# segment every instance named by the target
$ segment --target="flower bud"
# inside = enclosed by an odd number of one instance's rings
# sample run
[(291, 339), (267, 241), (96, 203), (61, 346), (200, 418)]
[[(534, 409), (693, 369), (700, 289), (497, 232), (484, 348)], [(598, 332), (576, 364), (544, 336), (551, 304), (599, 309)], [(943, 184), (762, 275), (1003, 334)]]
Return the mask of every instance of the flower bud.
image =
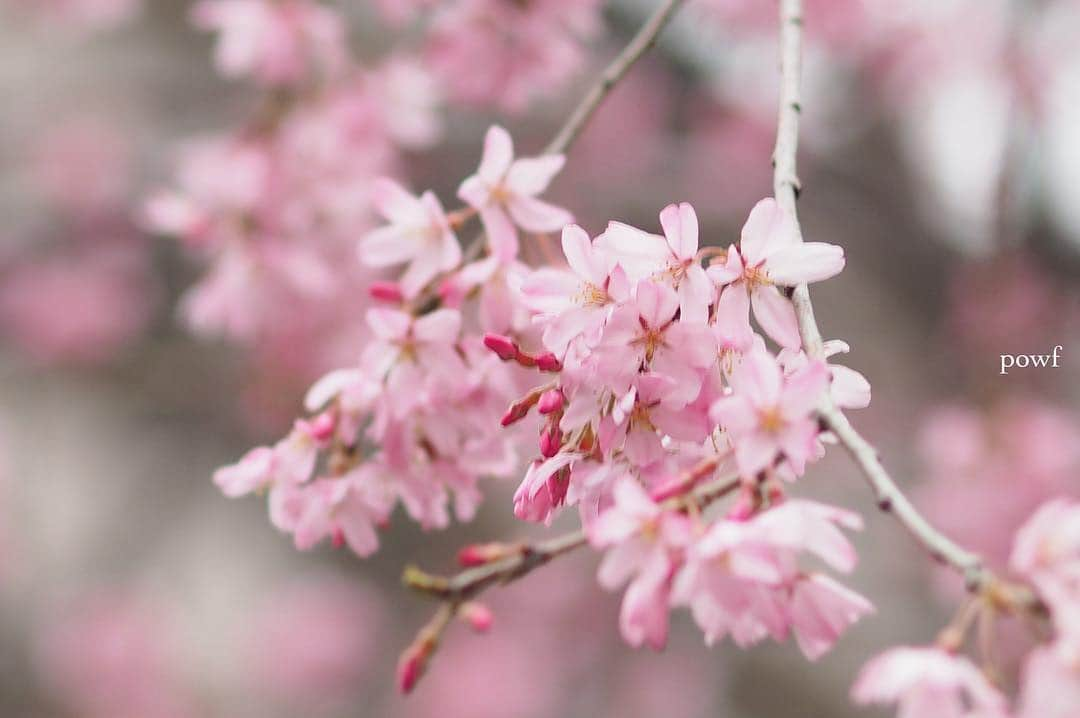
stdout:
[(551, 389), (542, 394), (538, 403), (538, 411), (542, 414), (549, 414), (563, 408), (565, 401), (565, 397), (560, 389)]
[(550, 458), (557, 454), (561, 446), (561, 432), (556, 424), (549, 424), (540, 432), (539, 443), (539, 448), (541, 453), (544, 458)]
[(486, 347), (498, 355), (503, 361), (509, 361), (518, 359), (519, 355), (519, 350), (516, 344), (508, 337), (491, 333), (485, 334), (483, 341)]
[(476, 631), (480, 633), (487, 632), (493, 624), (494, 620), (494, 615), (490, 608), (483, 604), (471, 601), (464, 604), (460, 607), (458, 615), (472, 627)]
[(553, 353), (546, 353), (535, 357), (535, 363), (538, 369), (547, 372), (559, 372), (563, 368), (561, 363)]
[(400, 303), (404, 300), (404, 296), (400, 287), (396, 282), (388, 281), (376, 281), (369, 286), (369, 295), (374, 299), (381, 301), (396, 303)]

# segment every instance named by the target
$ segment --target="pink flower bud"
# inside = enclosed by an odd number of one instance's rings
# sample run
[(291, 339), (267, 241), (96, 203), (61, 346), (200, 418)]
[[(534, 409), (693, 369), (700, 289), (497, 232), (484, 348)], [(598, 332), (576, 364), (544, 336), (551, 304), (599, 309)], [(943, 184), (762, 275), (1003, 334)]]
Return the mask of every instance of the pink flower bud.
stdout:
[(535, 357), (535, 364), (541, 371), (550, 372), (558, 372), (562, 370), (562, 364), (553, 353), (546, 353)]
[(317, 416), (308, 423), (308, 430), (311, 437), (318, 443), (323, 445), (329, 442), (333, 437), (337, 423), (337, 419), (336, 414), (332, 411), (325, 411)]
[(502, 418), (501, 421), (502, 426), (506, 427), (520, 420), (526, 416), (531, 408), (539, 401), (541, 394), (535, 391), (533, 391), (510, 406)]
[(459, 612), (459, 616), (464, 620), (476, 631), (480, 633), (487, 632), (493, 624), (494, 620), (494, 615), (490, 608), (483, 604), (475, 602), (467, 602), (460, 607)]
[(369, 295), (374, 299), (381, 301), (396, 303), (400, 303), (404, 300), (404, 296), (399, 286), (396, 282), (388, 281), (375, 281), (369, 288)]
[(541, 431), (539, 439), (539, 446), (541, 454), (545, 458), (550, 458), (557, 454), (561, 446), (561, 432), (557, 425), (550, 424)]
[(551, 476), (547, 481), (546, 487), (548, 491), (551, 501), (551, 506), (556, 507), (561, 506), (565, 501), (569, 485), (569, 479), (570, 475), (569, 468), (564, 468)]
[(545, 392), (540, 398), (538, 405), (538, 411), (542, 414), (548, 414), (560, 410), (564, 405), (565, 401), (565, 397), (560, 389), (552, 389)]
[(505, 557), (513, 551), (514, 547), (499, 543), (488, 543), (484, 544), (471, 544), (464, 547), (458, 553), (458, 563), (465, 567), (473, 567), (483, 565)]
[(498, 355), (502, 360), (507, 361), (519, 359), (519, 350), (516, 344), (508, 337), (496, 334), (488, 333), (483, 338), (485, 346)]
[(410, 645), (402, 654), (399, 660), (397, 668), (397, 681), (399, 689), (403, 694), (408, 694), (415, 686), (424, 672), (428, 658), (431, 652), (430, 642), (426, 640), (420, 640)]

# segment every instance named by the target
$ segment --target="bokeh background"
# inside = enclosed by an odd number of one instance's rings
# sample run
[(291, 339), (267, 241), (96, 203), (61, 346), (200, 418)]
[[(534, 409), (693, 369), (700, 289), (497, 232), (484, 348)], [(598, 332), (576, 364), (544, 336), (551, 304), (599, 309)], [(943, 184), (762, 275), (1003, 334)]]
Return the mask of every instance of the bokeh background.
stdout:
[[(191, 26), (190, 3), (168, 0), (0, 0), (0, 716), (146, 718), (320, 716), (779, 718), (876, 715), (850, 706), (846, 695), (856, 668), (884, 645), (929, 642), (948, 619), (957, 593), (889, 518), (877, 515), (863, 482), (838, 452), (814, 467), (797, 491), (855, 508), (869, 519), (853, 584), (878, 606), (821, 661), (808, 665), (791, 646), (705, 647), (686, 615), (676, 615), (671, 645), (663, 655), (631, 651), (617, 638), (617, 599), (594, 584), (595, 557), (576, 555), (490, 596), (496, 624), (486, 637), (456, 627), (414, 697), (399, 697), (392, 681), (396, 657), (432, 608), (398, 586), (403, 563), (449, 572), (457, 547), (468, 541), (526, 535), (509, 510), (513, 485), (492, 486), (476, 522), (432, 535), (397, 516), (377, 557), (363, 561), (329, 546), (301, 554), (266, 521), (264, 502), (226, 500), (209, 480), (214, 469), (282, 435), (311, 380), (361, 351), (348, 301), (331, 322), (292, 317), (280, 329), (241, 336), (192, 320), (191, 297), (215, 259), (146, 225), (147, 202), (172, 186), (192, 141), (237, 133), (265, 104), (266, 92), (214, 70), (211, 36)], [(924, 509), (952, 534), (1002, 562), (1011, 532), (1045, 497), (1080, 494), (1080, 130), (1080, 4), (1070, 0), (808, 0), (801, 209), (806, 237), (846, 247), (847, 271), (813, 291), (822, 331), (852, 344), (846, 363), (871, 378), (874, 403), (853, 417)], [(612, 217), (653, 229), (659, 208), (680, 199), (695, 203), (709, 244), (730, 244), (753, 202), (770, 193), (775, 91), (774, 2), (689, 0), (681, 16), (597, 115), (551, 192), (595, 233)], [(452, 89), (431, 105), (432, 134), (384, 159), (356, 161), (439, 190), (445, 199), (474, 165), (484, 128), (497, 119), (528, 149), (538, 149), (655, 3), (631, 0), (595, 4), (595, 24), (574, 27), (579, 55), (535, 61), (559, 67), (526, 83), (524, 101), (492, 88)], [(399, 19), (409, 2), (340, 1), (358, 65), (375, 68), (391, 53), (425, 51), (431, 15)], [(1000, 372), (1000, 353), (1042, 354), (1062, 345), (1061, 367)], [(432, 100), (403, 74), (386, 81), (408, 101)]]

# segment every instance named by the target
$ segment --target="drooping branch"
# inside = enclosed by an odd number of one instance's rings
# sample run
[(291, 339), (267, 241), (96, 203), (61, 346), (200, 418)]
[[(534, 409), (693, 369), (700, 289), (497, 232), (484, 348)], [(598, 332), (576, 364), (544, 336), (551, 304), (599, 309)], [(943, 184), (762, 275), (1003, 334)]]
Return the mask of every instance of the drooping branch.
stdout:
[[(577, 549), (587, 543), (583, 530), (576, 530), (557, 537), (533, 544), (519, 544), (506, 557), (465, 571), (451, 577), (434, 576), (414, 567), (407, 568), (403, 576), (403, 583), (408, 587), (426, 596), (457, 605), (473, 599), (489, 587), (515, 581), (557, 557)], [(686, 493), (667, 500), (661, 504), (669, 509), (684, 509), (691, 506), (703, 508), (738, 488), (740, 484), (738, 477), (725, 477), (705, 483)], [(692, 471), (701, 473), (696, 466)], [(715, 471), (715, 461), (711, 467)]]
[[(585, 532), (581, 529), (535, 544), (519, 544), (511, 548), (506, 557), (462, 572), (452, 577), (433, 576), (415, 567), (408, 567), (403, 576), (403, 584), (424, 595), (439, 600), (439, 608), (402, 655), (399, 665), (399, 686), (406, 693), (410, 691), (422, 675), (453, 618), (477, 596), (490, 587), (509, 583), (521, 578), (554, 559), (587, 544)], [(700, 510), (737, 489), (741, 484), (740, 478), (729, 476), (699, 485), (684, 494), (663, 501), (661, 505), (672, 510)], [(698, 476), (716, 471), (717, 461), (702, 463), (686, 473), (686, 485), (691, 486)]]
[[(879, 507), (894, 516), (935, 559), (959, 572), (972, 592), (981, 592), (997, 580), (994, 574), (987, 569), (981, 557), (959, 545), (930, 524), (903, 493), (881, 462), (875, 448), (855, 430), (845, 415), (827, 396), (818, 411), (820, 418), (850, 455), (873, 490)], [(780, 89), (777, 134), (773, 157), (774, 175), (774, 194), (778, 203), (793, 219), (801, 241), (802, 235), (796, 207), (801, 187), (797, 172), (797, 153), (800, 117), (802, 112), (801, 89), (801, 61), (803, 34), (802, 0), (780, 0)], [(811, 358), (825, 360), (822, 336), (817, 325), (807, 285), (801, 284), (794, 288), (792, 297), (805, 350)], [(1034, 602), (1034, 596), (1030, 595), (1024, 600)]]

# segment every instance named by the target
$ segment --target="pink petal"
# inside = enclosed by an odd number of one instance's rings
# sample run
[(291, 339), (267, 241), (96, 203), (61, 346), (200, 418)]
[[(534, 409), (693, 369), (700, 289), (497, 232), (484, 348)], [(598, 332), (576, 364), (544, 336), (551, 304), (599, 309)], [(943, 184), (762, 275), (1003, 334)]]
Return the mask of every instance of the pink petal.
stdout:
[(461, 315), (457, 310), (447, 309), (440, 309), (417, 319), (413, 327), (414, 336), (421, 342), (426, 342), (444, 344), (452, 344), (457, 340), (461, 325)]
[(374, 183), (371, 200), (374, 207), (382, 216), (395, 223), (408, 224), (424, 224), (427, 214), (426, 209), (419, 199), (414, 196), (398, 183), (386, 178), (379, 178)]
[(816, 660), (826, 653), (836, 642), (845, 630), (864, 616), (873, 612), (873, 607), (867, 599), (832, 579), (820, 574), (811, 574), (808, 578), (796, 582), (790, 605), (790, 618), (797, 642), (804, 655), (811, 661)]
[(760, 201), (755, 205), (741, 231), (740, 251), (747, 264), (753, 266), (781, 248), (799, 243), (799, 238), (795, 226), (791, 219), (772, 197)]
[(514, 154), (512, 138), (504, 128), (494, 125), (486, 133), (482, 158), (477, 172), (478, 176), (488, 184), (493, 186), (501, 183), (511, 166)]
[(789, 419), (804, 418), (810, 415), (820, 402), (828, 383), (828, 370), (823, 361), (811, 361), (791, 374), (785, 381), (783, 395), (780, 401), (780, 407), (785, 417)]
[(491, 186), (489, 185), (476, 174), (465, 179), (459, 187), (457, 194), (460, 199), (475, 209), (481, 210), (491, 203)]
[(580, 277), (598, 286), (602, 285), (608, 274), (607, 262), (602, 256), (600, 252), (594, 250), (591, 239), (586, 231), (577, 225), (568, 225), (563, 228), (561, 242), (564, 255), (570, 268)]
[(729, 348), (739, 352), (745, 352), (752, 346), (754, 333), (749, 321), (750, 299), (744, 285), (738, 284), (723, 289), (717, 302), (714, 327), (720, 349)]
[(704, 325), (708, 320), (708, 310), (715, 297), (715, 287), (706, 275), (704, 269), (695, 263), (689, 267), (678, 288), (681, 322), (697, 323)]
[(797, 349), (801, 347), (801, 341), (796, 314), (792, 303), (774, 287), (765, 286), (755, 288), (751, 294), (751, 302), (755, 319), (766, 333), (783, 347)]
[(765, 265), (770, 279), (780, 285), (793, 286), (803, 283), (810, 283), (820, 281), (833, 277), (841, 271), (845, 265), (844, 250), (838, 245), (816, 242), (811, 242), (782, 248), (769, 255)]
[(736, 395), (744, 396), (756, 407), (773, 408), (779, 400), (783, 383), (783, 375), (778, 363), (764, 347), (757, 347), (744, 356), (742, 361), (731, 376), (730, 381)]
[(565, 163), (565, 155), (547, 155), (538, 157), (521, 159), (513, 162), (506, 176), (505, 185), (515, 196), (535, 196), (546, 190), (551, 181), (561, 170)]
[(673, 253), (678, 259), (683, 260), (694, 258), (697, 252), (699, 243), (699, 228), (697, 216), (692, 206), (686, 202), (677, 205), (673, 204), (665, 208), (660, 215), (660, 219), (666, 239)]
[(505, 261), (509, 261), (517, 257), (519, 247), (517, 231), (504, 209), (500, 206), (493, 205), (480, 210), (480, 215), (487, 237), (488, 248), (493, 256)]
[(670, 253), (666, 240), (662, 237), (619, 222), (611, 222), (603, 234), (596, 238), (595, 245), (613, 258), (624, 270), (631, 281), (635, 282), (665, 269)]
[(651, 329), (658, 329), (670, 322), (678, 308), (678, 296), (672, 288), (665, 284), (660, 284), (647, 280), (643, 280), (638, 283), (635, 292), (635, 297), (639, 315)]
[(401, 263), (409, 260), (418, 253), (421, 248), (415, 240), (415, 234), (410, 228), (397, 225), (390, 225), (372, 231), (366, 234), (360, 241), (358, 249), (358, 255), (362, 263), (370, 267), (383, 267)]
[(413, 318), (408, 314), (397, 310), (382, 308), (372, 308), (367, 311), (366, 316), (368, 325), (377, 337), (391, 341), (403, 339), (407, 334)]
[(566, 210), (533, 197), (523, 196), (514, 196), (505, 206), (516, 224), (527, 231), (541, 233), (561, 231), (565, 226), (573, 222), (573, 215)]

